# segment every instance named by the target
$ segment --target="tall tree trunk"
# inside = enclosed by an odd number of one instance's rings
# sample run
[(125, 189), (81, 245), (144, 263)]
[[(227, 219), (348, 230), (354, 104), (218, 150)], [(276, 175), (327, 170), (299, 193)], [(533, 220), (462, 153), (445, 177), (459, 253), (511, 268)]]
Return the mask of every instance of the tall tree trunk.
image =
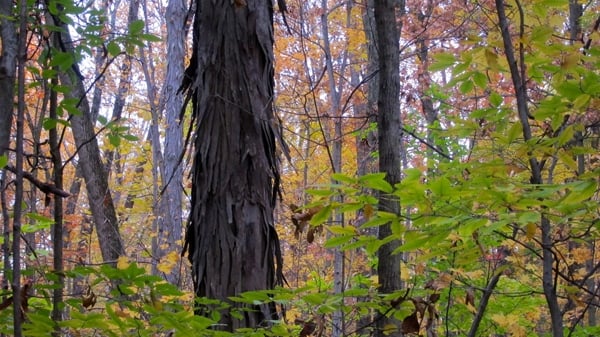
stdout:
[[(379, 63), (378, 129), (379, 161), (380, 172), (385, 172), (387, 181), (392, 185), (401, 181), (401, 157), (400, 157), (402, 128), (400, 117), (400, 110), (399, 93), (400, 87), (399, 64), (399, 29), (396, 16), (397, 6), (395, 0), (375, 0), (375, 17), (377, 34)], [(378, 252), (379, 261), (378, 266), (379, 287), (380, 293), (389, 293), (399, 290), (401, 286), (400, 270), (401, 254), (391, 254), (401, 244), (398, 239), (383, 245)], [(377, 321), (377, 328), (376, 336), (401, 336), (400, 323), (390, 318), (384, 317)], [(379, 200), (379, 209), (388, 212), (400, 215), (400, 204), (398, 199), (392, 195), (385, 195), (381, 194)], [(379, 239), (383, 240), (393, 234), (389, 223), (379, 227)], [(398, 327), (396, 331), (384, 331), (390, 325)], [(401, 12), (404, 6), (403, 1), (400, 5)]]
[[(53, 267), (56, 274), (56, 280), (53, 291), (53, 304), (52, 319), (57, 322), (62, 320), (63, 316), (63, 302), (64, 280), (63, 247), (64, 243), (63, 234), (63, 201), (61, 197), (54, 196), (54, 223), (52, 228), (53, 256)], [(63, 186), (63, 165), (60, 150), (60, 146), (58, 130), (55, 127), (49, 130), (49, 142), (53, 166), (53, 180), (56, 187), (62, 190)], [(57, 110), (57, 92), (52, 90), (50, 95), (49, 118), (58, 119)], [(53, 78), (52, 83), (53, 88), (58, 84), (57, 80)]]
[[(376, 37), (374, 11), (374, 0), (367, 0), (363, 9), (362, 18), (363, 28), (365, 32), (368, 64), (367, 62), (366, 75), (369, 79), (367, 85), (367, 100), (362, 112), (363, 116), (358, 116), (366, 119), (367, 130), (371, 130), (370, 125), (377, 122), (377, 103), (379, 83), (378, 68), (379, 69)], [(373, 131), (368, 131), (365, 133), (361, 133), (357, 139), (357, 174), (360, 176), (378, 171), (376, 158), (373, 154), (377, 151), (378, 146), (377, 141), (377, 133)], [(371, 332), (372, 326), (373, 311), (368, 314), (360, 317), (357, 326), (366, 330), (359, 332), (365, 335)], [(366, 230), (368, 235), (377, 236), (378, 230), (375, 226), (364, 230)], [(359, 298), (359, 301), (371, 301), (369, 297)], [(377, 272), (373, 269), (368, 271), (368, 276)], [(363, 193), (370, 193), (366, 188)], [(358, 223), (355, 225), (359, 226), (362, 224)]]
[[(326, 115), (333, 116), (333, 135), (330, 133), (323, 138), (331, 140), (326, 145), (331, 147), (331, 151), (332, 169), (334, 173), (341, 173), (342, 163), (342, 115), (340, 105), (340, 94), (341, 88), (337, 89), (334, 68), (333, 57), (331, 52), (329, 31), (328, 24), (328, 10), (327, 0), (321, 0), (321, 9), (323, 13), (321, 16), (321, 33), (327, 73), (329, 94), (328, 93), (330, 110)], [(345, 276), (345, 253), (340, 249), (336, 248), (334, 251), (334, 294), (343, 294), (344, 290)], [(344, 312), (340, 309), (333, 312), (332, 325), (332, 337), (338, 337), (344, 334), (345, 327), (344, 316)], [(333, 216), (333, 222), (337, 225), (344, 226), (344, 218), (342, 212), (335, 212)], [(340, 63), (340, 68), (338, 74), (343, 77), (346, 60), (346, 51)], [(334, 202), (342, 202), (342, 198), (339, 194), (334, 197)]]
[[(182, 138), (182, 126), (179, 120), (183, 103), (182, 96), (178, 89), (182, 82), (184, 70), (186, 32), (184, 23), (187, 15), (187, 7), (184, 0), (169, 0), (166, 13), (167, 23), (167, 68), (166, 77), (161, 97), (164, 102), (166, 121), (163, 169), (162, 181), (163, 194), (159, 198), (161, 214), (157, 214), (158, 230), (153, 249), (153, 257), (158, 261), (165, 258), (169, 252), (180, 251), (182, 235), (182, 176), (181, 157), (183, 149)], [(164, 273), (164, 277), (168, 282), (178, 285), (181, 277), (180, 270), (174, 268), (169, 272)]]
[[(274, 126), (272, 103), (273, 97), (273, 9), (270, 1), (254, 0), (240, 1), (220, 0), (204, 1), (197, 2), (194, 30), (194, 48), (190, 66), (186, 71), (184, 86), (192, 96), (194, 118), (196, 122), (191, 214), (185, 242), (192, 268), (196, 295), (223, 300), (246, 291), (272, 288), (282, 280), (280, 247), (273, 221), (273, 212), (279, 187), (279, 176), (276, 149), (277, 130)], [(234, 318), (229, 311), (224, 311), (221, 320), (228, 330), (244, 327), (264, 325), (277, 316), (274, 305), (261, 305), (245, 313), (241, 319)]]
[[(496, 12), (503, 41), (503, 45), (510, 72), (517, 103), (518, 118), (523, 130), (523, 137), (525, 142), (531, 140), (532, 134), (529, 118), (528, 96), (526, 84), (526, 74), (524, 62), (525, 54), (522, 39), (524, 35), (524, 15), (520, 2), (516, 2), (519, 13), (519, 45), (516, 53), (509, 27), (509, 22), (505, 12), (505, 4), (503, 0), (495, 0)], [(562, 315), (558, 301), (558, 296), (556, 290), (555, 277), (553, 269), (555, 258), (552, 250), (553, 242), (551, 222), (546, 215), (542, 213), (541, 218), (541, 237), (540, 242), (542, 249), (542, 285), (549, 311), (553, 337), (560, 337), (564, 336)], [(531, 176), (530, 180), (531, 184), (542, 184), (542, 169), (539, 161), (532, 153), (528, 153), (528, 159)]]
[[(90, 110), (83, 82), (77, 65), (75, 62), (70, 68), (60, 72), (59, 77), (61, 84), (69, 88), (69, 92), (65, 94), (66, 97), (78, 99), (79, 103), (78, 107), (80, 114), (71, 116), (71, 126), (78, 152), (79, 162), (85, 182), (90, 207), (100, 246), (103, 261), (116, 264), (117, 259), (125, 253), (119, 230), (116, 213), (109, 188), (107, 174), (101, 159), (99, 147), (90, 114)], [(53, 46), (64, 52), (73, 53), (73, 45), (67, 25), (59, 21), (57, 17), (52, 17), (56, 26), (60, 28), (59, 32), (54, 33)]]
[(22, 214), (23, 190), (23, 165), (24, 157), (23, 153), (24, 133), (25, 93), (25, 70), (27, 58), (27, 18), (28, 6), (26, 0), (22, 0), (18, 2), (19, 16), (19, 30), (17, 54), (17, 100), (18, 104), (17, 109), (16, 124), (15, 165), (16, 174), (15, 185), (15, 193), (13, 211), (12, 262), (13, 320), (13, 332), (15, 337), (22, 337), (22, 325), (24, 317), (22, 302), (24, 299), (21, 290), (21, 236)]
[(14, 107), (14, 90), (16, 77), (17, 57), (17, 34), (16, 25), (19, 21), (15, 20), (14, 4), (14, 0), (0, 0), (0, 39), (1, 43), (0, 54), (0, 103), (0, 119), (3, 123), (0, 123), (0, 156), (4, 155), (6, 151), (9, 147)]

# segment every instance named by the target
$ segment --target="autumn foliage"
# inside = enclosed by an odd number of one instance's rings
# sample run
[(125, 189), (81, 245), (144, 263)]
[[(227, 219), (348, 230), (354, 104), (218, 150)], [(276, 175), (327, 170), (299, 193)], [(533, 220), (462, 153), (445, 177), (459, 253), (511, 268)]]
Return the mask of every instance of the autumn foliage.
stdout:
[[(201, 144), (194, 145), (193, 114), (184, 109), (167, 121), (165, 104), (178, 88), (166, 87), (168, 59), (165, 2), (76, 2), (55, 0), (27, 5), (22, 101), (15, 93), (13, 114), (16, 119), (18, 103), (23, 103), (23, 148), (17, 152), (17, 122), (12, 120), (8, 149), (0, 157), (2, 228), (2, 288), (0, 302), (0, 334), (13, 335), (15, 291), (19, 291), (23, 335), (47, 335), (52, 332), (76, 335), (235, 335), (218, 329), (223, 311), (233, 309), (232, 319), (248, 316), (245, 310), (267, 304), (281, 315), (255, 329), (239, 328), (235, 336), (374, 336), (380, 334), (414, 336), (591, 336), (600, 334), (598, 313), (600, 281), (598, 244), (600, 163), (600, 9), (595, 2), (541, 0), (529, 1), (398, 1), (399, 53), (401, 141), (396, 147), (401, 159), (401, 182), (390, 184), (378, 169), (377, 99), (378, 67), (373, 1), (286, 1), (285, 21), (275, 5), (274, 88), (272, 125), (286, 143), (276, 145), (282, 183), (273, 216), (283, 256), (283, 288), (242, 292), (224, 301), (194, 297), (190, 266), (182, 252), (181, 232), (164, 231), (172, 221), (183, 232), (190, 208), (192, 159)], [(90, 199), (83, 174), (81, 150), (91, 139), (76, 139), (73, 118), (88, 116), (107, 182), (107, 198)], [(393, 254), (401, 257), (400, 276), (402, 290), (381, 293), (377, 271), (380, 247), (391, 242), (399, 244)], [(94, 202), (114, 205), (119, 242), (124, 249), (112, 260), (102, 254), (106, 232), (99, 229), (91, 207)], [(181, 128), (175, 140), (182, 145), (181, 153), (171, 154), (164, 146), (174, 120)], [(83, 109), (83, 97), (72, 97), (73, 88), (59, 79), (66, 74), (74, 81), (80, 80), (89, 108)], [(55, 36), (60, 31), (59, 22), (72, 34), (72, 46), (63, 50)], [(174, 180), (183, 203), (172, 207), (165, 191)], [(399, 201), (400, 212), (381, 211), (378, 199), (385, 197)], [(62, 229), (62, 268), (57, 268), (56, 225)], [(1, 35), (0, 70), (9, 56), (8, 35)], [(17, 13), (2, 11), (0, 26), (7, 27), (6, 14), (20, 24)], [(23, 260), (14, 265), (12, 244), (16, 241)], [(378, 228), (389, 224), (391, 235), (378, 239)], [(17, 265), (23, 274), (17, 289), (12, 278)], [(184, 64), (193, 62), (189, 35)], [(247, 1), (234, 1), (235, 10), (247, 10)], [(191, 16), (182, 21), (185, 33), (190, 32)], [(16, 203), (24, 207), (18, 222), (14, 213)], [(376, 328), (383, 317), (395, 323)], [(17, 166), (17, 153), (24, 158), (21, 172)], [(63, 218), (56, 219), (58, 199)], [(22, 235), (11, 236), (17, 223)], [(56, 132), (56, 145), (50, 141), (51, 131)], [(178, 172), (166, 168), (170, 161)], [(55, 178), (58, 167), (62, 183)]]

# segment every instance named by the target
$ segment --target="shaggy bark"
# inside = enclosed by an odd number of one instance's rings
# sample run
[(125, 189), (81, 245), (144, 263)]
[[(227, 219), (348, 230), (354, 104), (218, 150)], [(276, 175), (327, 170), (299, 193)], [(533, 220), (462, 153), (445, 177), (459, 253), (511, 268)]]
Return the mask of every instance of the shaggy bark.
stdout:
[[(270, 1), (252, 0), (245, 1), (214, 0), (198, 2), (194, 26), (194, 47), (190, 66), (186, 71), (183, 87), (191, 97), (196, 128), (193, 161), (192, 209), (186, 235), (185, 245), (191, 262), (196, 295), (223, 300), (246, 291), (272, 288), (282, 281), (280, 248), (273, 220), (273, 214), (279, 183), (278, 165), (275, 151), (277, 135), (272, 108), (273, 90), (273, 9)], [(276, 318), (276, 309), (271, 305), (262, 305), (245, 314), (241, 320), (234, 319), (228, 311), (223, 313), (221, 321), (228, 330), (244, 327), (268, 324), (268, 320)]]

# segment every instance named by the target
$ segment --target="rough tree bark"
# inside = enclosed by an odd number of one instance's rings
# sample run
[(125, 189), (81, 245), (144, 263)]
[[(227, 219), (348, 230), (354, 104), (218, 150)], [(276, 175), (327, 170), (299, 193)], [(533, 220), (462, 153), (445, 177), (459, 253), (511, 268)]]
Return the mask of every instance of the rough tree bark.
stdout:
[[(273, 213), (279, 185), (279, 177), (276, 151), (277, 130), (274, 126), (272, 103), (273, 97), (273, 10), (271, 1), (257, 0), (238, 1), (222, 0), (202, 0), (197, 3), (194, 25), (193, 54), (183, 82), (183, 89), (191, 96), (196, 127), (193, 158), (191, 214), (185, 241), (185, 250), (189, 253), (196, 295), (223, 300), (230, 296), (253, 290), (274, 288), (282, 279), (280, 247), (273, 221)], [(239, 319), (233, 318), (229, 311), (222, 312), (221, 320), (227, 330), (267, 324), (278, 315), (273, 305), (259, 305)]]
[[(374, 14), (377, 34), (379, 66), (378, 128), (379, 166), (379, 170), (386, 173), (386, 180), (393, 185), (401, 181), (401, 148), (402, 124), (400, 118), (400, 108), (399, 93), (400, 87), (399, 64), (399, 29), (396, 17), (397, 3), (393, 0), (375, 0)], [(380, 293), (391, 293), (400, 289), (401, 285), (400, 272), (400, 264), (401, 254), (391, 254), (400, 244), (400, 240), (395, 240), (382, 246), (378, 252), (379, 261), (378, 266), (379, 287)], [(387, 317), (383, 317), (377, 321), (377, 327), (376, 336), (402, 336), (400, 329), (393, 331), (385, 331), (385, 327), (392, 326), (400, 327), (399, 322)], [(381, 194), (379, 200), (379, 209), (391, 213), (400, 215), (400, 204), (398, 199), (391, 195)], [(384, 239), (393, 234), (389, 223), (379, 227), (378, 239)], [(400, 9), (404, 8), (404, 3), (400, 2)]]

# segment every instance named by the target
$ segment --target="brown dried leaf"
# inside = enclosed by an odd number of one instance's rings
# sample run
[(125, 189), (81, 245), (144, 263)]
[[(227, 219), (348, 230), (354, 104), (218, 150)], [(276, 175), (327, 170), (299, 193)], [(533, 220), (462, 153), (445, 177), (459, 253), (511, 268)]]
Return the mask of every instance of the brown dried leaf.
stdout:
[(402, 325), (402, 333), (407, 334), (413, 333), (417, 333), (418, 334), (420, 330), (420, 326), (417, 312), (414, 312), (414, 313), (409, 316), (408, 316), (403, 320)]
[(303, 327), (300, 333), (299, 337), (306, 337), (311, 335), (316, 329), (316, 325), (315, 323), (311, 321), (306, 321), (308, 322), (303, 322)]
[(475, 296), (474, 291), (471, 287), (466, 290), (466, 294), (465, 303), (468, 307), (470, 305), (474, 307), (475, 305)]
[(315, 227), (311, 227), (308, 232), (307, 235), (307, 241), (308, 243), (312, 243), (314, 240)]

